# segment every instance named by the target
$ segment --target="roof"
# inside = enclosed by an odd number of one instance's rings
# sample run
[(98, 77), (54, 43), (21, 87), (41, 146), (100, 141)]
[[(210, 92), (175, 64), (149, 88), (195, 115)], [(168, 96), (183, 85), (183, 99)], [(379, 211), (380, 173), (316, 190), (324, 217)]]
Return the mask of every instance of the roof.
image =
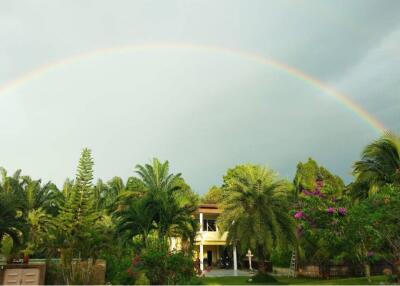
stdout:
[(221, 212), (222, 214), (222, 209), (217, 206), (219, 205), (215, 204), (201, 204), (198, 206), (197, 213), (220, 214)]

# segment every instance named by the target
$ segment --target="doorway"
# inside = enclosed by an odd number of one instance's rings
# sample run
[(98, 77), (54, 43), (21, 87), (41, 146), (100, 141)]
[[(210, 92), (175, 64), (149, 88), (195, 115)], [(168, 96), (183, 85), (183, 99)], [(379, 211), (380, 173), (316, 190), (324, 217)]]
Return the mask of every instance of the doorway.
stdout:
[(213, 251), (209, 250), (207, 252), (207, 262), (209, 267), (213, 266), (212, 265), (212, 252)]

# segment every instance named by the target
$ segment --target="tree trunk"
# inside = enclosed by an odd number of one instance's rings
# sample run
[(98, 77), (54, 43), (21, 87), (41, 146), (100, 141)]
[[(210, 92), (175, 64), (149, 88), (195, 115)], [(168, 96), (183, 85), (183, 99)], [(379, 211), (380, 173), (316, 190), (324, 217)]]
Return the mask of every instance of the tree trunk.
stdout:
[(365, 275), (369, 283), (370, 281), (371, 283), (371, 269), (370, 264), (369, 262), (365, 262), (364, 265)]

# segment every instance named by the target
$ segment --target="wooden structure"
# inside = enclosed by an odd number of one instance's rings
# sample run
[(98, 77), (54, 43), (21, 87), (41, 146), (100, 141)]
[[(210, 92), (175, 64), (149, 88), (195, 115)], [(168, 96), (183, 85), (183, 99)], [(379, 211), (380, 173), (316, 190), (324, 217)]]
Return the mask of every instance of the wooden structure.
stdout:
[(0, 280), (2, 285), (44, 285), (45, 279), (46, 264), (42, 263), (40, 264), (12, 264), (2, 265), (0, 271)]

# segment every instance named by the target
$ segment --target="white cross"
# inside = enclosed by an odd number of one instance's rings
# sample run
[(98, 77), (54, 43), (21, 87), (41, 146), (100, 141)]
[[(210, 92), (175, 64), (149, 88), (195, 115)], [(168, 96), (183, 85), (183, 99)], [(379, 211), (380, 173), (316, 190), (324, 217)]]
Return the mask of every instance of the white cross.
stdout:
[(252, 264), (251, 259), (254, 255), (253, 256), (250, 249), (248, 249), (248, 251), (246, 255), (248, 257), (249, 261), (249, 270), (253, 270), (252, 268)]

